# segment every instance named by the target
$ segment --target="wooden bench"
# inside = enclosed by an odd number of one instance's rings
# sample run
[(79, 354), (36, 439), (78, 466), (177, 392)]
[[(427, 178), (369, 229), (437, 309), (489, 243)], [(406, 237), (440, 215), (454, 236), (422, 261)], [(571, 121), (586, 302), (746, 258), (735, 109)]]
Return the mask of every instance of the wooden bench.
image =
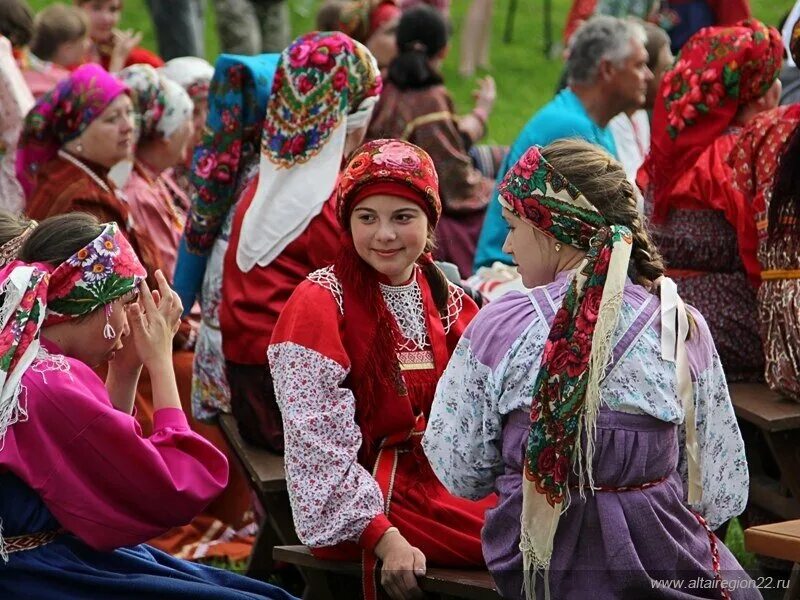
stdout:
[(295, 531), (286, 485), (284, 461), (283, 457), (267, 450), (249, 444), (241, 437), (235, 418), (231, 415), (220, 415), (219, 425), (238, 461), (247, 475), (250, 486), (267, 514), (260, 525), (260, 529), (248, 564), (247, 575), (266, 581), (274, 571), (273, 548), (278, 545), (300, 544)]
[(783, 600), (800, 600), (800, 520), (755, 526), (745, 530), (745, 546), (748, 551), (759, 554), (794, 562), (792, 573)]
[[(781, 397), (763, 384), (732, 384), (729, 389), (735, 412), (739, 420), (745, 444), (750, 475), (750, 502), (785, 520), (800, 519), (800, 403)], [(777, 473), (769, 468), (773, 465), (777, 466)]]
[[(302, 570), (309, 584), (305, 599), (310, 600), (358, 600), (361, 596), (360, 579), (362, 566), (358, 563), (320, 560), (314, 557), (306, 546), (279, 546), (274, 549), (274, 559), (293, 564)], [(426, 598), (482, 600), (497, 600), (501, 598), (488, 571), (428, 568), (426, 575), (418, 579), (420, 587), (426, 594)], [(350, 585), (342, 584), (341, 578), (348, 580)]]

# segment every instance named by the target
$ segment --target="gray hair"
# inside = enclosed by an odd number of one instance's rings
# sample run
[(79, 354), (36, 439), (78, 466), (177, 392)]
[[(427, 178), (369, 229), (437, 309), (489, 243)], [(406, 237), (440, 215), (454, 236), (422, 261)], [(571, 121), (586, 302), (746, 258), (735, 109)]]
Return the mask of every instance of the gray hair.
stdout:
[(569, 46), (569, 55), (566, 65), (568, 84), (592, 84), (596, 79), (599, 65), (602, 60), (607, 60), (618, 66), (629, 57), (631, 52), (631, 41), (637, 40), (646, 45), (647, 37), (644, 29), (640, 24), (609, 16), (595, 16), (581, 25), (572, 37)]

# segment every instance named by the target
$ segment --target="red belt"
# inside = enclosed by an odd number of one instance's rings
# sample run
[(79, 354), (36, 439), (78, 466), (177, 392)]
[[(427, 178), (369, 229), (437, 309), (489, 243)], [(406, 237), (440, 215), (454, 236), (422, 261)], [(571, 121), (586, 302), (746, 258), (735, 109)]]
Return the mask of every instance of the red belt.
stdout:
[[(414, 426), (411, 430), (387, 436), (381, 441), (373, 469), (373, 475), (384, 496), (384, 513), (388, 516), (390, 511), (395, 479), (396, 471), (400, 454), (411, 450), (414, 445), (418, 445), (420, 439), (424, 433), (427, 424), (425, 416), (421, 413), (416, 418)], [(378, 599), (377, 574), (377, 558), (373, 552), (364, 550), (362, 554), (362, 576), (364, 600), (374, 600)]]

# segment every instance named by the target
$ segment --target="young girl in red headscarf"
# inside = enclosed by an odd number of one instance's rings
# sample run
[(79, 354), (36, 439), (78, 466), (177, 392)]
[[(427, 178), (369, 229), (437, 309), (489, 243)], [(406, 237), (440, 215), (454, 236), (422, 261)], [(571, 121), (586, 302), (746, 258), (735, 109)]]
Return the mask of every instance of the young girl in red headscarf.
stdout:
[(377, 558), (383, 561), (381, 582), (392, 598), (409, 598), (417, 591), (414, 575), (424, 573), (426, 562), (443, 566), (482, 566), (480, 535), (485, 509), (494, 504), (493, 496), (479, 503), (455, 498), (438, 482), (420, 447), (437, 381), (466, 325), (476, 315), (477, 307), (460, 289), (449, 284), (430, 258), (432, 235), (441, 212), (437, 177), (431, 158), (415, 145), (395, 140), (375, 140), (356, 150), (339, 182), (337, 212), (343, 231), (343, 249), (333, 266), (312, 273), (294, 292), (278, 320), (268, 351), (276, 395), (284, 420), (287, 479), (297, 534), (319, 557), (347, 559), (363, 554), (366, 597), (374, 597), (373, 568)]

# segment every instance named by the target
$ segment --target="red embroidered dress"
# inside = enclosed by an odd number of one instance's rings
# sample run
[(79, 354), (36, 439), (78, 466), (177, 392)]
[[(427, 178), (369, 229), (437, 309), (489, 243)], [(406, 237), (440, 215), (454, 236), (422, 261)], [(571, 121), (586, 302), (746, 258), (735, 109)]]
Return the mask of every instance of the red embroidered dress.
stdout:
[[(381, 285), (381, 293), (402, 334), (397, 357), (407, 393), (402, 395), (393, 390), (381, 389), (379, 397), (368, 399), (354, 395), (353, 378), (364, 370), (363, 361), (354, 360), (369, 328), (362, 296), (343, 289), (332, 266), (315, 272), (297, 288), (281, 314), (268, 351), (278, 401), (284, 418), (287, 478), (297, 535), (318, 554), (343, 559), (357, 557), (359, 548), (371, 552), (388, 527), (397, 526), (404, 537), (425, 554), (429, 564), (444, 566), (483, 566), (480, 539), (484, 511), (494, 503), (494, 496), (480, 503), (453, 497), (433, 475), (419, 445), (430, 411), (436, 384), (462, 332), (478, 309), (459, 287), (451, 286), (447, 315), (438, 315), (427, 281), (418, 268), (410, 283), (402, 286)], [(377, 475), (383, 486), (371, 475), (378, 459)]]

